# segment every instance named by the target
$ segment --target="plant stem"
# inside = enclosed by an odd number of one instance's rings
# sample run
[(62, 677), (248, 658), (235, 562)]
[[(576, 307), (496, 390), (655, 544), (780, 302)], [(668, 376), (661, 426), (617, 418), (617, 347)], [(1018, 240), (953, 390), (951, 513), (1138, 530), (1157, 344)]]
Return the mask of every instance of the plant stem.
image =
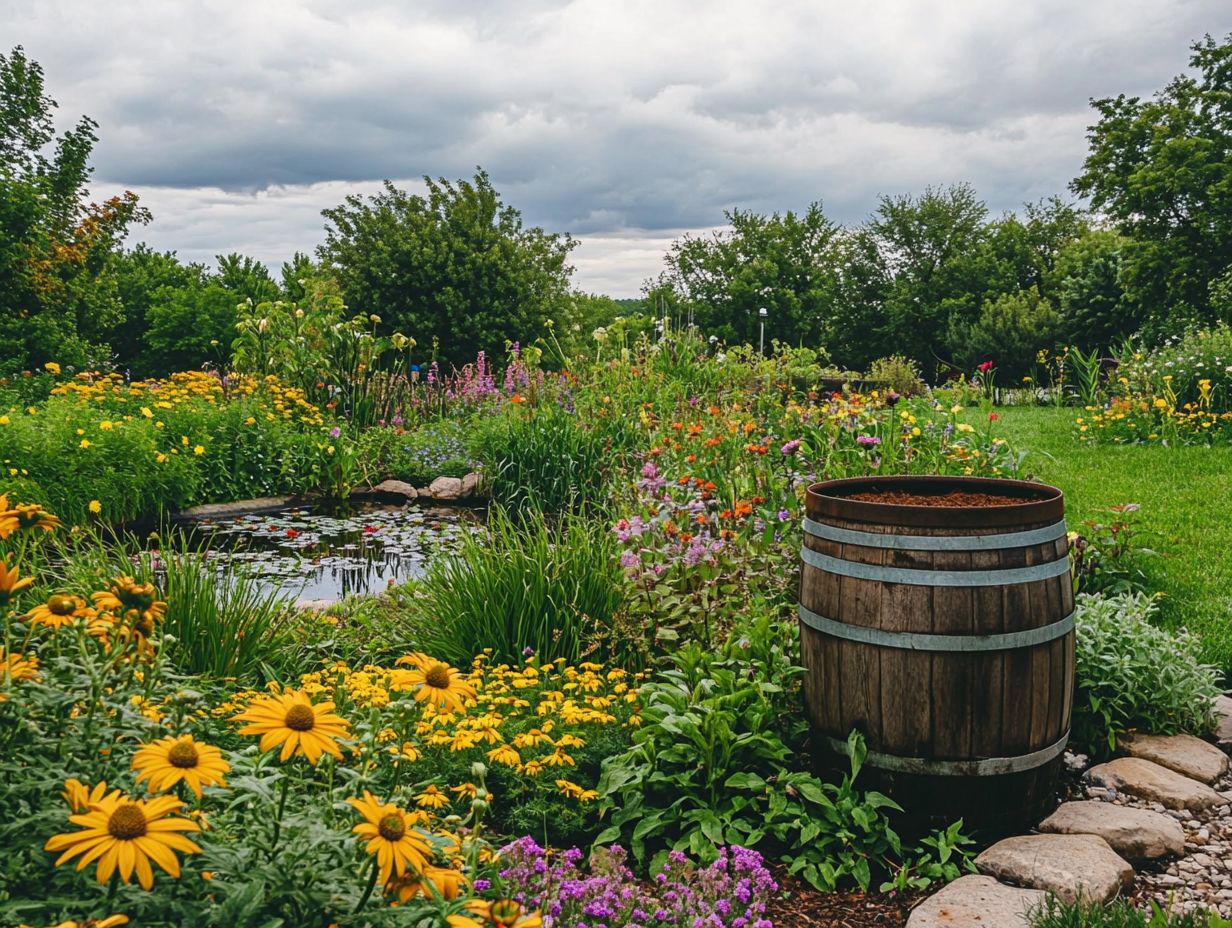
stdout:
[(369, 880), (363, 895), (354, 910), (352, 914), (360, 912), (364, 907), (370, 898), (374, 889), (377, 878), (377, 854), (372, 855)]
[(269, 859), (273, 860), (280, 836), (282, 827), (282, 823), (291, 777), (284, 775), (280, 789), (280, 794), (272, 839), (269, 854)]

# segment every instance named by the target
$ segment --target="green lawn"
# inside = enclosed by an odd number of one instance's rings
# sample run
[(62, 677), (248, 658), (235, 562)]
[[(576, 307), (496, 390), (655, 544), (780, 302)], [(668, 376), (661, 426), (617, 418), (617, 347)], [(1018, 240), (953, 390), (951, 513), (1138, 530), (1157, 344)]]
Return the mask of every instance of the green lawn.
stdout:
[(1061, 488), (1066, 495), (1068, 520), (1072, 528), (1085, 519), (1110, 520), (1097, 510), (1128, 501), (1140, 505), (1141, 543), (1162, 555), (1144, 562), (1155, 588), (1167, 594), (1161, 604), (1164, 619), (1171, 625), (1186, 625), (1203, 638), (1206, 659), (1220, 667), (1232, 682), (1232, 448), (1090, 445), (1079, 444), (1073, 437), (1073, 422), (1079, 412), (1072, 409), (1034, 408), (1000, 408), (999, 432), (1018, 448), (1030, 452), (1024, 464), (1024, 473)]

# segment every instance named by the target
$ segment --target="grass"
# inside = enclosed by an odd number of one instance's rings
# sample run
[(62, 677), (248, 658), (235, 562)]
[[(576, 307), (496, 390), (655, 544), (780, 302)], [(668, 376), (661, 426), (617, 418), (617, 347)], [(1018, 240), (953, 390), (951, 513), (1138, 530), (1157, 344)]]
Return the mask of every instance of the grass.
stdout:
[(1202, 639), (1202, 658), (1220, 667), (1227, 680), (1232, 680), (1232, 448), (1093, 445), (1078, 444), (1073, 434), (1074, 420), (1080, 413), (1070, 408), (999, 408), (999, 433), (1020, 449), (1028, 451), (1023, 472), (1060, 488), (1066, 495), (1067, 519), (1072, 527), (1087, 519), (1110, 521), (1102, 509), (1126, 502), (1139, 503), (1140, 542), (1161, 555), (1143, 564), (1155, 590), (1164, 592), (1160, 614), (1168, 626), (1185, 625)]

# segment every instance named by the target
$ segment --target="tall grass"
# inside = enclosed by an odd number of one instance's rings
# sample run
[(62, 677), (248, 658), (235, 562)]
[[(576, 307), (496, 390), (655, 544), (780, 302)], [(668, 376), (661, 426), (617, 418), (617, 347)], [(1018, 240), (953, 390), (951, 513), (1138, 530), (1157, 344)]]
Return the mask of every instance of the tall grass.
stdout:
[(198, 553), (174, 552), (163, 563), (165, 574), (165, 595), (168, 605), (163, 631), (175, 639), (167, 651), (175, 664), (182, 672), (219, 677), (252, 678), (258, 676), (274, 678), (282, 662), (283, 647), (288, 641), (286, 627), (295, 610), (284, 593), (266, 588), (241, 572), (232, 570), (221, 576)]
[(613, 540), (604, 523), (578, 515), (566, 515), (552, 522), (536, 509), (516, 518), (497, 506), (490, 511), (487, 533), (466, 536), (459, 551), (432, 564), (423, 582), (424, 605), (428, 619), (420, 634), (421, 647), (434, 655), (464, 665), (485, 648), (492, 648), (494, 660), (520, 661), (529, 649), (545, 661), (561, 657), (574, 662), (592, 649), (605, 650), (598, 642), (609, 640), (622, 603), (624, 582)]
[(1232, 922), (1221, 918), (1214, 911), (1182, 913), (1168, 913), (1153, 901), (1149, 912), (1144, 912), (1125, 900), (1118, 900), (1107, 905), (1088, 902), (1064, 903), (1052, 896), (1045, 903), (1029, 913), (1030, 928), (1228, 928)]
[(603, 488), (608, 475), (619, 462), (633, 438), (632, 433), (610, 428), (600, 429), (581, 421), (578, 414), (549, 402), (523, 412), (515, 407), (513, 412), (490, 421), (476, 439), (476, 451), (488, 468), (487, 482), (493, 499), (513, 509), (533, 507), (552, 512), (579, 509), (603, 497)]

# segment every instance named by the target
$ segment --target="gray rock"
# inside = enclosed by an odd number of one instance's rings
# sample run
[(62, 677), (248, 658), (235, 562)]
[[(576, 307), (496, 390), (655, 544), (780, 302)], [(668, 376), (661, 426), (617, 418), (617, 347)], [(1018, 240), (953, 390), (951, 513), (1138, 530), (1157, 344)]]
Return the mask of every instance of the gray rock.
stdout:
[(1011, 837), (998, 842), (977, 857), (975, 863), (981, 872), (1003, 881), (1056, 894), (1060, 899), (1072, 903), (1081, 899), (1101, 903), (1109, 901), (1133, 881), (1134, 869), (1116, 853), (1102, 837), (1089, 834), (1042, 834)]
[(207, 504), (191, 507), (176, 514), (175, 519), (220, 519), (249, 514), (272, 512), (290, 508), (295, 502), (295, 498), (288, 496), (264, 497), (225, 503)]
[(1156, 801), (1171, 810), (1205, 810), (1227, 805), (1230, 801), (1207, 785), (1177, 773), (1150, 761), (1139, 758), (1124, 757), (1096, 766), (1086, 773), (1090, 782), (1098, 786), (1121, 790), (1143, 799)]
[(1229, 765), (1228, 756), (1218, 748), (1192, 735), (1180, 734), (1168, 736), (1146, 735), (1126, 735), (1119, 740), (1120, 747), (1130, 756), (1148, 760), (1188, 777), (1211, 785), (1227, 773)]
[(1217, 721), (1216, 736), (1221, 743), (1232, 743), (1232, 698), (1225, 696), (1218, 696), (1214, 702), (1214, 711)]
[(441, 476), (434, 479), (429, 486), (429, 493), (435, 500), (458, 500), (462, 495), (462, 478)]
[(1184, 831), (1174, 819), (1155, 812), (1095, 801), (1064, 802), (1055, 812), (1040, 824), (1040, 831), (1047, 833), (1096, 835), (1104, 839), (1116, 853), (1131, 861), (1150, 860), (1169, 855), (1181, 855), (1184, 850)]
[(1030, 928), (1029, 912), (1043, 905), (1047, 894), (1041, 891), (1006, 886), (987, 876), (967, 875), (958, 879), (918, 905), (912, 912), (907, 923), (907, 928)]
[(375, 496), (384, 497), (394, 497), (404, 500), (413, 500), (417, 498), (418, 492), (414, 486), (403, 481), (388, 478), (370, 489), (370, 493)]

